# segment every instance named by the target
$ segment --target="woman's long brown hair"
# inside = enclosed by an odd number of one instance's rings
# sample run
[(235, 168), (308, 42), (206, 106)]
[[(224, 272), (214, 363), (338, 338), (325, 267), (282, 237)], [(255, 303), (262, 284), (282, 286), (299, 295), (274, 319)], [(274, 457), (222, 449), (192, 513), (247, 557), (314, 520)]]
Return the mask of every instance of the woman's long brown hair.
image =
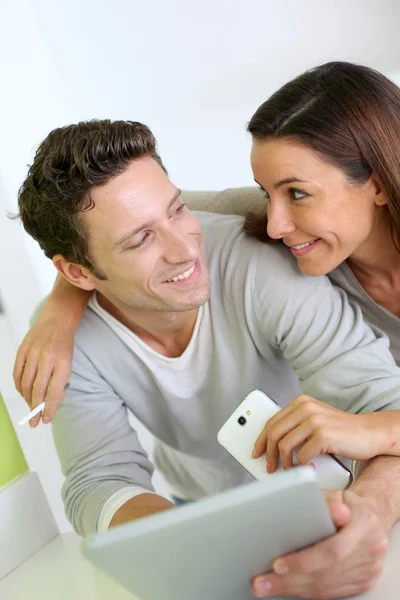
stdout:
[[(247, 128), (255, 141), (289, 138), (319, 153), (321, 157), (342, 170), (350, 181), (365, 183), (373, 173), (386, 196), (393, 242), (400, 253), (400, 89), (386, 77), (371, 68), (343, 62), (331, 62), (307, 71), (285, 85), (260, 106), (251, 118)], [(247, 233), (263, 241), (269, 240), (266, 230), (267, 219), (266, 214), (258, 215), (248, 214), (245, 223)]]

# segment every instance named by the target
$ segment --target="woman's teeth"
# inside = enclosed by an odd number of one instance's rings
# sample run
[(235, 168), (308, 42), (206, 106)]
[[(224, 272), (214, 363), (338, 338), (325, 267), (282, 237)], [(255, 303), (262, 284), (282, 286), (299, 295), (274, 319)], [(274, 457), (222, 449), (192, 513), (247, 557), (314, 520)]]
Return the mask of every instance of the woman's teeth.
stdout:
[(313, 244), (316, 240), (313, 240), (313, 241), (298, 245), (291, 246), (292, 248), (297, 250), (302, 249), (309, 246), (309, 245)]
[(193, 273), (195, 268), (195, 264), (193, 264), (193, 266), (188, 270), (182, 274), (179, 275), (171, 279), (165, 281), (170, 282), (176, 282), (180, 280), (183, 280), (187, 278)]

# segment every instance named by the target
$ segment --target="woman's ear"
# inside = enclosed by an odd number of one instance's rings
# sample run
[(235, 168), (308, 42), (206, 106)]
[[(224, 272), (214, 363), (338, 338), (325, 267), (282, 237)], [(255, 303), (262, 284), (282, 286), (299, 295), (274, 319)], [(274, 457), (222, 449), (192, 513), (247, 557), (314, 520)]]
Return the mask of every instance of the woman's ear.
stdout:
[(373, 196), (374, 203), (378, 206), (383, 206), (387, 204), (387, 200), (386, 195), (379, 182), (373, 173), (370, 177), (367, 184)]
[(90, 291), (96, 288), (96, 277), (86, 268), (75, 264), (65, 259), (62, 255), (58, 254), (53, 257), (53, 263), (60, 274), (68, 281), (75, 286), (85, 290)]

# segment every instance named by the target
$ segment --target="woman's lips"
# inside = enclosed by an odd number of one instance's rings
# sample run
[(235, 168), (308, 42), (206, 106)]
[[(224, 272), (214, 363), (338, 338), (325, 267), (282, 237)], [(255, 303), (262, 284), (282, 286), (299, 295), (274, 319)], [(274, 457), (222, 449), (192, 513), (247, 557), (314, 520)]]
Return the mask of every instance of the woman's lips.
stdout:
[(292, 246), (290, 246), (291, 251), (294, 256), (299, 257), (303, 256), (307, 254), (312, 251), (320, 240), (320, 238), (315, 240), (314, 240), (307, 245), (307, 246), (300, 248), (295, 248)]

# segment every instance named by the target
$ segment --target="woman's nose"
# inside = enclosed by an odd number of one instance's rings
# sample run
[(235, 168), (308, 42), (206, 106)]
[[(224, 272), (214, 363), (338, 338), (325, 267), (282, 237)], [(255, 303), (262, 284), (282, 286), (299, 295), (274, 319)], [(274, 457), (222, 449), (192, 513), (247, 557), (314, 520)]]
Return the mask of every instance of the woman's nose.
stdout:
[(286, 235), (293, 232), (295, 229), (295, 224), (294, 224), (286, 210), (281, 207), (276, 207), (270, 206), (267, 212), (268, 221), (267, 224), (267, 232), (268, 236), (274, 239), (278, 239), (282, 238)]

